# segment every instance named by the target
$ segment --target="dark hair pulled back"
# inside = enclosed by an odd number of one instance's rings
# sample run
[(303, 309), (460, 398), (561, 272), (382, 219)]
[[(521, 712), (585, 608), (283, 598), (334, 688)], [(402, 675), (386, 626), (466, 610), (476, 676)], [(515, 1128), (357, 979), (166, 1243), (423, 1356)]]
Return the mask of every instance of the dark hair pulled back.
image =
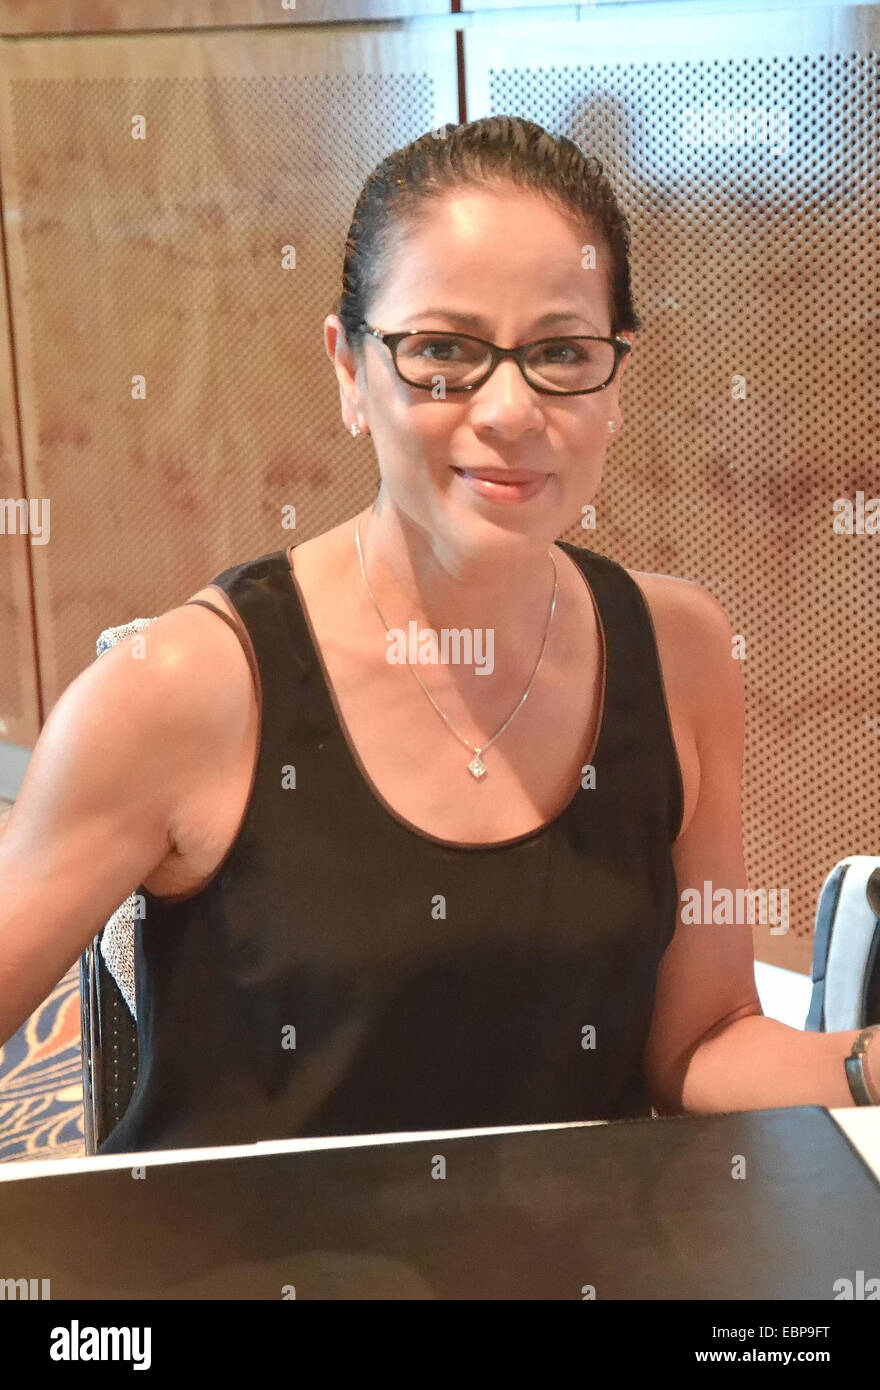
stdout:
[(397, 234), (415, 228), (433, 199), (463, 187), (496, 187), (507, 182), (544, 194), (581, 232), (588, 229), (606, 245), (611, 259), (611, 334), (638, 330), (642, 324), (633, 304), (629, 258), (629, 225), (599, 161), (565, 136), (553, 135), (539, 125), (520, 117), (498, 115), (431, 131), (385, 157), (369, 175), (358, 197), (345, 246), (342, 293), (335, 310), (342, 322), (349, 345), (359, 346), (363, 332), (358, 326), (390, 268)]

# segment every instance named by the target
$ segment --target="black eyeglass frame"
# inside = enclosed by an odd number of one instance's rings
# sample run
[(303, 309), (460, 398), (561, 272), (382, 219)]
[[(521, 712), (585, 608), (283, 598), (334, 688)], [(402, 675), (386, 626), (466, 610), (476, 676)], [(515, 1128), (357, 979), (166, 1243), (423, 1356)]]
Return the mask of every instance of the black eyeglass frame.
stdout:
[[(493, 373), (500, 361), (509, 358), (515, 360), (527, 385), (538, 393), (559, 396), (573, 396), (594, 393), (605, 389), (613, 383), (622, 361), (631, 350), (632, 344), (621, 335), (605, 338), (594, 335), (557, 335), (534, 341), (513, 349), (506, 349), (474, 335), (445, 330), (429, 330), (417, 329), (394, 332), (384, 332), (361, 320), (358, 325), (389, 348), (395, 370), (402, 381), (415, 389), (435, 390), (432, 384), (412, 382), (404, 376), (397, 362), (397, 347), (405, 337), (417, 335), (463, 339), (478, 343), (490, 350), (492, 359), (486, 372), (480, 380), (463, 386), (449, 386), (446, 391), (458, 393), (472, 391), (483, 385)], [(526, 375), (524, 357), (529, 350), (544, 343), (563, 341), (567, 338), (604, 342), (611, 345), (615, 353), (615, 360), (609, 378), (601, 385), (578, 391), (561, 391), (535, 385)], [(437, 375), (444, 375), (439, 369)]]

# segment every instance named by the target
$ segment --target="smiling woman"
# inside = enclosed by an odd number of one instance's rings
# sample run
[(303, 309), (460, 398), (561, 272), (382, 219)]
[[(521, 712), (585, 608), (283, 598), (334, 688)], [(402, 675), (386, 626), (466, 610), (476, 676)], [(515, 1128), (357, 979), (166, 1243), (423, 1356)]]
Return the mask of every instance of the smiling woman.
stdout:
[[(805, 1037), (759, 1015), (749, 926), (679, 922), (679, 891), (707, 880), (733, 892), (746, 886), (738, 812), (743, 698), (725, 614), (706, 589), (672, 577), (631, 572), (609, 557), (558, 540), (596, 495), (610, 435), (622, 425), (620, 391), (638, 321), (631, 298), (627, 223), (596, 160), (524, 119), (497, 116), (421, 137), (379, 164), (360, 193), (346, 245), (342, 297), (323, 327), (347, 428), (372, 437), (381, 483), (373, 506), (314, 539), (233, 567), (147, 629), (145, 661), (131, 662), (122, 643), (64, 692), (42, 733), (0, 852), (0, 977), (16, 983), (0, 1000), (7, 1037), (118, 904), (137, 887), (146, 909), (136, 929), (139, 1078), (131, 1106), (100, 1152), (312, 1136), (537, 1124), (768, 1104), (844, 1104), (845, 1034)], [(404, 668), (387, 660), (387, 633), (411, 630), (492, 635), (493, 670), (465, 660)]]
[[(340, 304), (325, 326), (325, 341), (337, 371), (344, 416), (373, 437), (383, 483), (370, 525), (377, 554), (392, 559), (390, 521), (404, 503), (407, 515), (430, 532), (447, 572), (476, 546), (484, 582), (470, 588), (502, 618), (516, 600), (518, 625), (541, 620), (523, 612), (536, 587), (522, 578), (506, 601), (500, 569), (491, 596), (485, 590), (485, 569), (495, 547), (503, 548), (506, 566), (552, 542), (596, 492), (609, 431), (620, 426), (619, 389), (627, 354), (640, 322), (631, 297), (628, 226), (598, 161), (528, 121), (498, 117), (451, 130), (447, 137), (425, 136), (383, 162), (370, 176), (359, 198), (347, 240)], [(500, 529), (495, 508), (503, 502), (523, 504), (506, 509)], [(485, 498), (492, 507), (474, 508), (467, 495)], [(535, 481), (522, 489), (515, 482), (526, 475)], [(383, 516), (389, 497), (397, 504)], [(432, 474), (436, 485), (420, 486)]]

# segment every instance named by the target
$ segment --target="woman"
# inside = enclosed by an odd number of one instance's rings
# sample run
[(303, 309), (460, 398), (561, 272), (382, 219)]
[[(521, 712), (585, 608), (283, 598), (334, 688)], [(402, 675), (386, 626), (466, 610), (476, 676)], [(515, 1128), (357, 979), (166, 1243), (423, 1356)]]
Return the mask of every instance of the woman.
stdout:
[(678, 908), (686, 887), (746, 887), (739, 818), (744, 696), (726, 615), (706, 589), (673, 577), (631, 572), (603, 555), (556, 541), (595, 498), (609, 440), (621, 429), (620, 389), (638, 320), (631, 298), (627, 225), (597, 162), (525, 120), (497, 117), (427, 135), (383, 161), (362, 190), (346, 248), (342, 301), (324, 324), (346, 428), (372, 436), (382, 480), (375, 504), (318, 538), (232, 568), (149, 628), (142, 662), (126, 642), (77, 677), (46, 723), (0, 852), (5, 1034), (13, 1030), (137, 883), (147, 904), (137, 938), (139, 1080), (131, 1106), (101, 1152), (314, 1135), (494, 1126), (787, 1105), (851, 1105), (843, 1062), (857, 1034), (807, 1035), (761, 1016), (749, 925), (687, 924)]

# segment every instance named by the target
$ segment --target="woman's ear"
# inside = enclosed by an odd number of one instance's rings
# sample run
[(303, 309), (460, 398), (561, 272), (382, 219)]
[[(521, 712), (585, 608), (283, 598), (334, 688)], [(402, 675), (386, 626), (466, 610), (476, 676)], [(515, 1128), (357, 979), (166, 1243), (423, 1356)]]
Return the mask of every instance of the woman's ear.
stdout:
[(347, 416), (354, 420), (358, 418), (360, 411), (359, 390), (357, 380), (358, 362), (352, 349), (348, 344), (344, 327), (338, 316), (332, 313), (324, 320), (324, 339), (325, 349), (333, 365), (337, 377), (344, 424), (348, 427)]
[[(621, 378), (625, 372), (632, 356), (632, 351), (626, 353), (621, 363), (619, 374)], [(632, 350), (634, 343), (635, 334), (631, 331), (624, 331), (616, 336), (624, 338), (629, 342)]]

